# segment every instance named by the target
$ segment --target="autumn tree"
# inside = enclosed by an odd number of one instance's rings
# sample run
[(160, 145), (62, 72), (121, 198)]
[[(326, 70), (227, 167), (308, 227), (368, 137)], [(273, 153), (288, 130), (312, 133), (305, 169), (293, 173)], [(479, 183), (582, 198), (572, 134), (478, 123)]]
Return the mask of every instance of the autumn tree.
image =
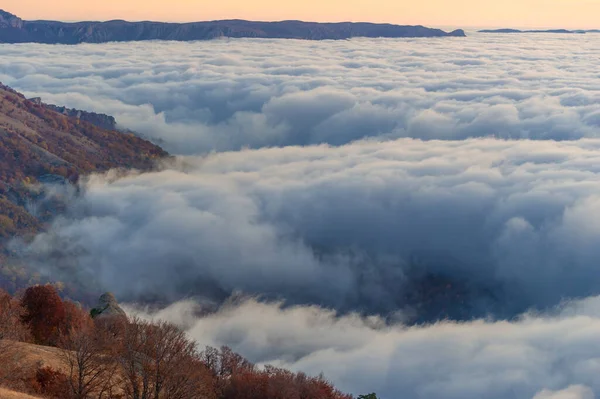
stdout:
[(147, 365), (147, 360), (143, 354), (145, 339), (145, 330), (141, 322), (134, 320), (128, 324), (124, 330), (121, 338), (119, 351), (117, 353), (116, 360), (119, 364), (124, 380), (123, 384), (126, 397), (132, 399), (149, 399), (149, 371)]
[(253, 370), (246, 370), (235, 374), (228, 379), (228, 384), (222, 395), (222, 399), (352, 399), (351, 395), (346, 395), (335, 389), (331, 383), (326, 380), (322, 376), (316, 377), (310, 377), (303, 373), (295, 373), (282, 369), (267, 366), (264, 370), (257, 369)]
[(149, 324), (146, 326), (147, 330), (147, 339), (144, 352), (148, 359), (151, 359), (151, 369), (153, 374), (152, 378), (153, 382), (152, 387), (153, 398), (158, 399), (165, 388), (173, 377), (180, 369), (184, 362), (194, 359), (196, 355), (196, 344), (188, 339), (183, 331), (171, 324), (164, 322), (160, 322), (155, 325)]
[[(258, 367), (228, 347), (208, 348), (200, 353), (195, 344), (183, 331), (172, 324), (164, 322), (151, 322), (125, 316), (99, 316), (93, 319), (88, 312), (75, 303), (61, 299), (53, 285), (38, 285), (27, 289), (20, 300), (0, 290), (0, 359), (0, 373), (9, 369), (10, 362), (17, 365), (20, 352), (26, 345), (15, 341), (32, 341), (39, 344), (58, 346), (63, 360), (60, 370), (47, 368), (6, 373), (11, 376), (10, 385), (15, 381), (29, 381), (29, 390), (51, 398), (73, 399), (112, 399), (124, 397), (131, 399), (352, 399), (352, 397), (339, 391), (321, 375), (314, 377), (270, 366)], [(376, 394), (361, 395), (358, 399), (377, 399)]]
[(60, 332), (61, 336), (68, 336), (72, 333), (82, 330), (89, 331), (94, 328), (94, 323), (88, 312), (83, 309), (79, 304), (66, 300), (63, 304), (65, 312), (64, 322), (60, 328)]
[(21, 319), (25, 315), (25, 310), (17, 299), (13, 297), (6, 292), (0, 289), (0, 340), (8, 340), (28, 342), (31, 338), (28, 329), (22, 324)]
[(202, 354), (203, 361), (211, 371), (216, 379), (216, 394), (219, 399), (352, 399), (352, 395), (347, 395), (335, 389), (333, 385), (322, 376), (310, 377), (303, 373), (294, 373), (290, 371), (270, 366), (259, 368), (227, 347), (223, 347), (219, 350), (214, 348), (208, 347)]
[(165, 382), (161, 398), (170, 399), (194, 399), (198, 398), (207, 399), (217, 399), (215, 388), (215, 380), (206, 366), (200, 359), (195, 356), (190, 356), (180, 362), (178, 367), (174, 370)]
[(71, 399), (67, 377), (65, 374), (58, 370), (53, 369), (50, 367), (40, 367), (37, 371), (32, 385), (37, 394), (41, 394), (45, 397), (49, 398), (64, 399)]
[(17, 345), (17, 341), (31, 341), (31, 336), (27, 328), (22, 324), (20, 319), (24, 313), (24, 309), (20, 305), (19, 301), (0, 288), (0, 383), (5, 383), (21, 374), (19, 367), (19, 349)]
[(66, 316), (66, 312), (65, 307), (55, 288), (50, 284), (30, 287), (24, 293), (21, 303), (25, 310), (22, 320), (29, 328), (36, 344), (55, 346), (59, 343), (61, 326), (65, 326)]
[(183, 331), (171, 324), (164, 322), (153, 323), (134, 318), (126, 328), (122, 337), (120, 350), (117, 356), (125, 381), (124, 386), (127, 397), (133, 399), (177, 399), (210, 398), (209, 381), (205, 381), (210, 375), (202, 364), (194, 342), (188, 339)]
[(115, 381), (117, 364), (113, 361), (110, 351), (110, 344), (101, 330), (95, 329), (92, 323), (84, 325), (75, 325), (69, 333), (62, 336), (61, 341), (61, 354), (68, 371), (67, 374), (70, 393), (74, 399), (84, 399), (94, 397), (101, 397), (111, 389)]

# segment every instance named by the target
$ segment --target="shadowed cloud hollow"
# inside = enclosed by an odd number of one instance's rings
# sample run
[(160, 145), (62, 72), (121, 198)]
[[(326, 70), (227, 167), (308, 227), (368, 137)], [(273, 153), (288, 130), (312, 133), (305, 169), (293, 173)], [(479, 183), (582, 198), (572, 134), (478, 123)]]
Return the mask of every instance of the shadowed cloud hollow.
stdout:
[[(600, 140), (566, 142), (475, 139), (460, 141), (424, 141), (404, 139), (384, 143), (364, 142), (338, 147), (320, 146), (254, 150), (185, 158), (157, 173), (123, 176), (93, 176), (83, 187), (84, 195), (73, 200), (68, 214), (56, 220), (49, 232), (38, 236), (26, 252), (56, 277), (72, 261), (75, 265), (63, 275), (66, 280), (75, 275), (132, 300), (154, 296), (171, 301), (185, 295), (197, 295), (220, 301), (237, 291), (296, 304), (316, 304), (336, 309), (389, 315), (412, 304), (408, 298), (413, 281), (440, 275), (451, 283), (465, 284), (463, 297), (425, 307), (418, 316), (422, 320), (434, 320), (446, 314), (459, 320), (482, 316), (511, 317), (531, 307), (547, 308), (566, 298), (600, 294), (600, 278), (597, 273), (600, 203)], [(57, 247), (64, 253), (53, 263)]]

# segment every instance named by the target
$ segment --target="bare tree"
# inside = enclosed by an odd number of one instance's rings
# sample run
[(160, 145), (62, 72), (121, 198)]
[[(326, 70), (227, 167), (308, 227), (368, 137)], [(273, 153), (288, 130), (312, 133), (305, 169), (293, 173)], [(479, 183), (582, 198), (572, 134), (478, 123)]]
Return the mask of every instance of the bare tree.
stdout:
[(119, 350), (116, 355), (116, 359), (120, 367), (123, 378), (123, 387), (127, 398), (134, 399), (149, 399), (150, 384), (149, 371), (149, 362), (144, 353), (145, 341), (147, 337), (146, 332), (145, 322), (135, 318), (127, 324), (123, 330)]
[(171, 374), (169, 379), (165, 383), (161, 398), (168, 399), (195, 399), (199, 398), (208, 399), (216, 399), (215, 382), (214, 378), (208, 369), (199, 358), (190, 358), (180, 362), (178, 368)]
[(20, 304), (19, 300), (0, 289), (0, 383), (6, 384), (14, 380), (18, 380), (24, 371), (19, 365), (19, 345), (17, 341), (27, 342), (31, 341), (31, 335), (27, 327), (21, 323), (21, 318), (24, 313), (24, 309)]
[(21, 305), (19, 300), (13, 297), (4, 291), (0, 289), (0, 340), (9, 340), (27, 342), (31, 340), (31, 335), (28, 329), (21, 321), (21, 320), (25, 313), (25, 309)]
[(111, 387), (117, 367), (108, 352), (108, 344), (102, 332), (89, 326), (73, 330), (64, 337), (61, 343), (61, 354), (68, 368), (69, 385), (74, 399), (84, 399), (94, 397), (103, 397)]
[(134, 318), (126, 329), (122, 342), (122, 348), (119, 356), (119, 360), (125, 380), (125, 391), (130, 399), (186, 399), (210, 397), (206, 387), (210, 385), (210, 376), (206, 368), (201, 361), (194, 342), (188, 339), (184, 332), (175, 326), (165, 322), (152, 323)]
[(175, 326), (165, 322), (159, 322), (158, 324), (149, 326), (149, 338), (147, 342), (147, 351), (146, 355), (152, 359), (153, 379), (153, 399), (159, 399), (160, 395), (167, 384), (182, 371), (181, 367), (189, 363), (197, 354), (195, 343), (187, 339), (184, 332)]

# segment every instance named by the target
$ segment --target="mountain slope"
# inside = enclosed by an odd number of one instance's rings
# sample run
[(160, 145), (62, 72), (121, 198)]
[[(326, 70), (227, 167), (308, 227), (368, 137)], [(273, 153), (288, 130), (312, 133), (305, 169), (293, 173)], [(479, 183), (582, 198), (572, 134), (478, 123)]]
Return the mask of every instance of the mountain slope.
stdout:
[(14, 391), (3, 388), (0, 387), (0, 399), (39, 399), (39, 397), (36, 397), (19, 392)]
[(27, 207), (39, 192), (35, 183), (42, 182), (62, 183), (68, 181), (76, 181), (79, 175), (121, 167), (143, 170), (151, 170), (156, 160), (169, 155), (159, 147), (134, 135), (101, 128), (83, 120), (56, 112), (51, 107), (28, 100), (22, 95), (7, 87), (0, 84), (0, 243), (4, 239), (14, 236), (38, 231), (45, 218), (43, 210), (35, 214)]
[(0, 10), (0, 43), (18, 43), (31, 42), (55, 44), (99, 43), (117, 41), (165, 40), (183, 41), (206, 40), (222, 37), (243, 38), (285, 38), (313, 40), (336, 39), (346, 39), (354, 37), (429, 37), (466, 36), (463, 30), (457, 30), (449, 33), (441, 30), (418, 26), (406, 26), (386, 24), (360, 23), (318, 23), (298, 21), (264, 22), (237, 20), (226, 20), (188, 23), (132, 22), (118, 20), (103, 22), (88, 22), (66, 23), (54, 21), (25, 21), (10, 13)]

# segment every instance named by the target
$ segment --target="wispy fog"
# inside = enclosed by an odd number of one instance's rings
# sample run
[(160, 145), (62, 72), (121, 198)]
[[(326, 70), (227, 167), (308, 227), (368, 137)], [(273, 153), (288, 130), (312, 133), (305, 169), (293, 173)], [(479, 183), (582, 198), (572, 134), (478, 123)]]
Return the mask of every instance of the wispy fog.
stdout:
[(314, 307), (299, 307), (283, 309), (276, 304), (266, 304), (250, 300), (237, 305), (225, 306), (219, 313), (192, 321), (195, 305), (189, 302), (179, 303), (152, 316), (177, 322), (186, 321), (190, 334), (202, 344), (230, 345), (256, 361), (275, 364), (315, 374), (323, 371), (344, 390), (356, 393), (376, 391), (384, 398), (505, 399), (519, 398), (536, 399), (593, 399), (600, 388), (598, 380), (600, 351), (598, 336), (600, 332), (600, 296), (574, 304), (550, 316), (526, 316), (516, 321), (485, 322), (481, 321), (459, 324), (444, 322), (424, 327), (386, 326), (378, 318), (362, 319), (354, 314), (340, 317), (329, 311)]

